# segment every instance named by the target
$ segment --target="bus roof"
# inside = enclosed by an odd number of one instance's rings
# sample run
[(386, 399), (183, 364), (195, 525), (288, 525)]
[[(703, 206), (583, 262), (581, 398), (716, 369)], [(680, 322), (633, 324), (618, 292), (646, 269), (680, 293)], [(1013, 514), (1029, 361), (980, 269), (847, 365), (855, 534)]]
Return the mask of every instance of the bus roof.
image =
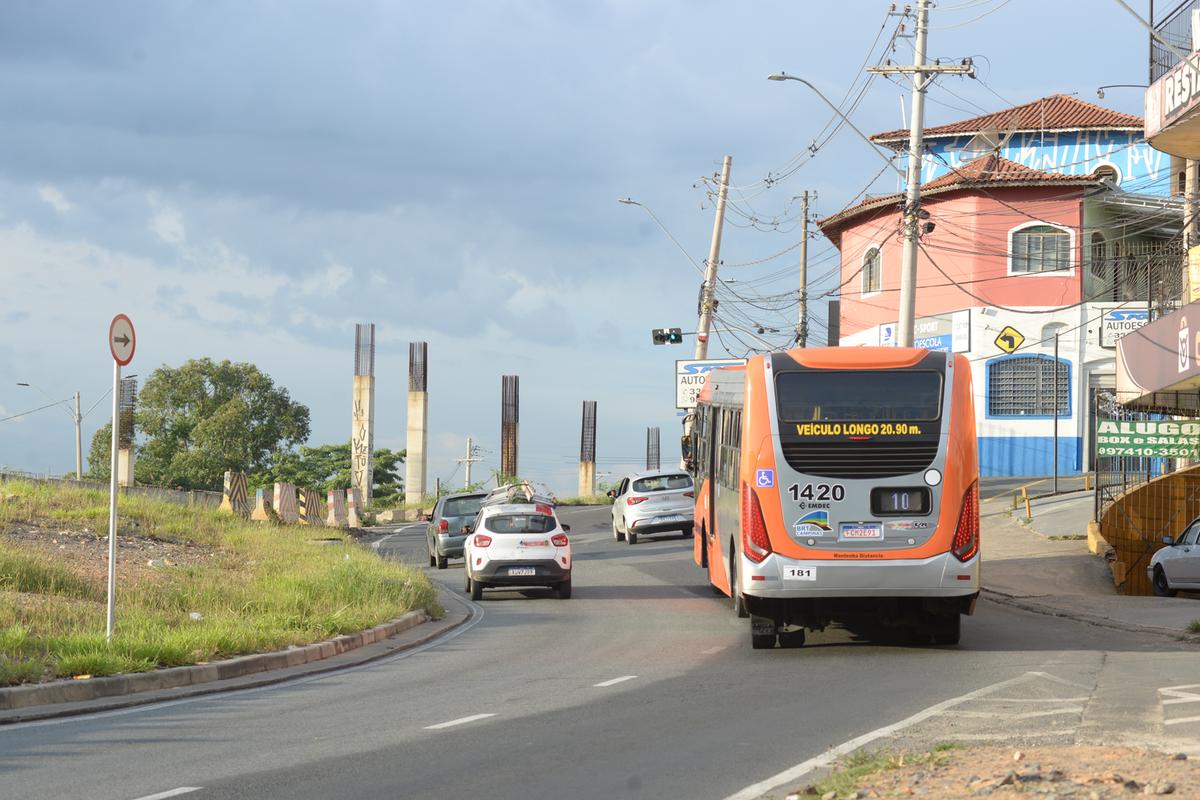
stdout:
[(826, 347), (822, 348), (799, 348), (786, 351), (787, 355), (801, 365), (818, 369), (879, 369), (911, 367), (920, 362), (930, 352), (927, 348), (879, 347)]
[(697, 402), (711, 402), (712, 398), (712, 388), (713, 384), (712, 379), (718, 372), (726, 372), (728, 373), (745, 371), (745, 365), (740, 364), (722, 367), (710, 371), (705, 381), (705, 385), (700, 392), (697, 398)]

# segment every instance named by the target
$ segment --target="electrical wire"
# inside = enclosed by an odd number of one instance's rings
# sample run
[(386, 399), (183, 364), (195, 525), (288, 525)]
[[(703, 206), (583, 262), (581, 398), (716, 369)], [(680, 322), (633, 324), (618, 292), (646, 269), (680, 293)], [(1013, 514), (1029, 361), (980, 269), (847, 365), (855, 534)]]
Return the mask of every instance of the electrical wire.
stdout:
[(69, 399), (64, 399), (32, 409), (28, 411), (8, 416), (0, 419), (0, 422), (4, 422), (16, 419), (47, 409), (59, 406), (63, 403), (69, 402)]

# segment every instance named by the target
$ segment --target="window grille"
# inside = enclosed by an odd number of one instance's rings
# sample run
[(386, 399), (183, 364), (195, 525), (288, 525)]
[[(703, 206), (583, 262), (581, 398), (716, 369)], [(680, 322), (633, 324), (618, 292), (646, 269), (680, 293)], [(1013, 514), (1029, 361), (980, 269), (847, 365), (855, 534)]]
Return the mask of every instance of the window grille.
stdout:
[(1070, 368), (1067, 362), (1039, 356), (1020, 356), (994, 360), (987, 365), (988, 385), (988, 415), (994, 417), (1055, 416), (1055, 385), (1057, 381), (1058, 416), (1070, 416)]
[(1048, 225), (1037, 225), (1021, 229), (1012, 235), (1012, 273), (1038, 273), (1071, 269), (1070, 233)]
[(879, 248), (872, 248), (864, 254), (862, 274), (862, 293), (866, 294), (881, 291), (881, 256)]

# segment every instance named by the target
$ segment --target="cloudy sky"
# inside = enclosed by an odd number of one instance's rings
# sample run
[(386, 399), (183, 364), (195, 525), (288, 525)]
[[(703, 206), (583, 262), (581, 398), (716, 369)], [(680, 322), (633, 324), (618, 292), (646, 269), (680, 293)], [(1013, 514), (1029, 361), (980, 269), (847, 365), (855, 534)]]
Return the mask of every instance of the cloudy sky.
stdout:
[[(598, 469), (619, 474), (643, 459), (646, 426), (661, 426), (665, 462), (678, 456), (672, 363), (694, 347), (654, 347), (648, 331), (668, 324), (694, 331), (699, 272), (646, 211), (651, 210), (696, 262), (706, 257), (714, 212), (703, 181), (731, 154), (734, 190), (722, 255), (731, 289), (750, 299), (796, 291), (797, 195), (815, 191), (814, 213), (831, 214), (864, 191), (894, 191), (895, 176), (873, 180), (883, 163), (848, 129), (807, 155), (830, 121), (828, 109), (802, 84), (765, 81), (776, 70), (806, 77), (837, 102), (859, 81), (863, 64), (880, 56), (896, 25), (884, 0), (721, 2), (705, 0), (465, 0), (461, 2), (62, 2), (9, 0), (0, 9), (0, 419), (82, 391), (86, 411), (112, 383), (106, 325), (117, 311), (130, 314), (139, 332), (135, 374), (202, 356), (255, 363), (312, 410), (312, 445), (345, 440), (350, 434), (354, 322), (378, 325), (376, 446), (404, 448), (408, 341), (429, 341), (431, 475), (460, 482), (455, 462), (470, 435), (489, 452), (476, 476), (498, 466), (500, 375), (521, 375), (520, 472), (574, 494), (582, 399), (599, 401)], [(931, 16), (930, 57), (975, 57), (981, 80), (943, 78), (930, 92), (926, 122), (935, 125), (1064, 91), (1095, 102), (1097, 85), (1146, 82), (1147, 34), (1114, 0), (948, 0)], [(0, 423), (0, 466), (62, 473), (74, 468), (73, 430), (68, 413), (54, 407)], [(797, 313), (787, 298), (742, 304), (725, 295), (721, 341), (738, 357), (755, 341), (742, 329), (762, 326), (769, 342), (785, 341)], [(867, 133), (900, 127), (903, 85), (875, 78), (852, 114)], [(831, 246), (818, 238), (809, 247), (814, 296), (830, 288)], [(1113, 89), (1102, 104), (1140, 114), (1141, 90)], [(85, 449), (109, 410), (106, 400), (84, 420)], [(824, 300), (816, 301), (813, 338), (824, 342)], [(897, 39), (894, 59), (911, 60), (911, 40)], [(629, 195), (645, 208), (615, 202)]]

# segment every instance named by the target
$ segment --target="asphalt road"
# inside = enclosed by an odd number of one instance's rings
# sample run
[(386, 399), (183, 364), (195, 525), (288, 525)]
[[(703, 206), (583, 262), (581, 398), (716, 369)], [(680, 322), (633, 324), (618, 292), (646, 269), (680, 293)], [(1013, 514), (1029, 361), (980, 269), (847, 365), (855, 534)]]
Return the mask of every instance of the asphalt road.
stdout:
[[(1163, 709), (1157, 687), (1200, 682), (1193, 648), (1166, 640), (1128, 635), (981, 602), (956, 648), (913, 648), (860, 641), (843, 629), (813, 635), (802, 650), (751, 651), (747, 621), (734, 619), (727, 599), (713, 596), (690, 555), (690, 542), (673, 536), (617, 545), (608, 530), (608, 509), (563, 509), (561, 516), (573, 526), (575, 597), (564, 601), (545, 591), (487, 592), (468, 628), (437, 647), (343, 672), (258, 689), (87, 716), (0, 727), (0, 797), (29, 798), (377, 798), (726, 798), (848, 740), (907, 719), (904, 733), (932, 740), (988, 739), (1009, 731), (1032, 740), (1133, 729), (1148, 736), (1162, 734)], [(379, 541), (381, 555), (425, 564), (423, 529), (409, 525)], [(454, 589), (464, 605), (461, 565), (453, 561), (450, 570), (429, 573)], [(954, 700), (974, 691), (979, 697), (955, 705)], [(1192, 734), (1186, 724), (1171, 731)]]

